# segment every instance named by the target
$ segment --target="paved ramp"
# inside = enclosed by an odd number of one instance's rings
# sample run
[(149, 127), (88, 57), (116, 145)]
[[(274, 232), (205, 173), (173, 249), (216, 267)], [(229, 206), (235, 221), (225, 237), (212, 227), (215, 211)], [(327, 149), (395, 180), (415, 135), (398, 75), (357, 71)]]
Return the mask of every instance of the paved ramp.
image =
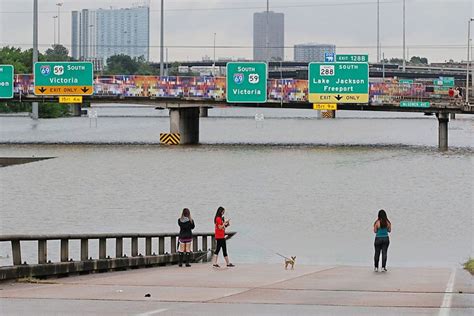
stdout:
[(173, 266), (54, 279), (37, 284), (27, 283), (4, 283), (0, 285), (0, 303), (2, 314), (7, 315), (27, 314), (112, 315), (196, 315), (204, 314), (234, 315), (368, 315), (372, 314), (405, 315), (474, 315), (474, 295), (473, 278), (466, 271), (438, 268), (393, 268), (387, 273), (375, 273), (368, 267), (328, 266), (309, 266), (297, 265), (294, 270), (286, 270), (280, 265), (239, 265), (234, 268), (213, 269), (209, 264), (194, 264), (190, 269)]

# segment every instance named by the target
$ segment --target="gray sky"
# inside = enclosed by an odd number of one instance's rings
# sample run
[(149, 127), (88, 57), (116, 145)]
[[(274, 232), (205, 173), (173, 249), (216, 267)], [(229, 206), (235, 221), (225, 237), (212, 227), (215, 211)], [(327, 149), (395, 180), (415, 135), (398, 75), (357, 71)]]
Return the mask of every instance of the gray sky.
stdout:
[[(264, 11), (266, 0), (165, 0), (165, 45), (169, 45), (169, 60), (199, 60), (205, 55), (212, 56), (213, 34), (217, 33), (216, 46), (245, 46), (241, 48), (217, 48), (217, 57), (252, 57), (252, 42), (253, 12)], [(376, 0), (270, 0), (270, 10), (285, 13), (285, 58), (292, 61), (294, 44), (307, 42), (330, 43), (337, 44), (337, 53), (369, 53), (371, 61), (375, 61), (376, 47)], [(470, 17), (474, 17), (474, 0), (406, 0), (406, 41), (410, 56), (417, 55), (428, 57), (429, 61), (465, 60), (467, 56), (467, 22)], [(150, 45), (150, 60), (159, 61), (159, 34), (160, 0), (38, 0), (40, 8), (39, 21), (39, 36), (40, 50), (43, 51), (53, 43), (53, 16), (57, 14), (56, 2), (64, 2), (61, 11), (61, 43), (70, 48), (71, 38), (71, 11), (83, 9), (112, 8), (129, 7), (136, 3), (150, 3)], [(33, 0), (0, 0), (0, 46), (11, 45), (27, 48), (32, 46), (32, 12)], [(381, 39), (382, 49), (386, 57), (402, 57), (402, 0), (380, 0)], [(209, 46), (205, 48), (179, 48), (171, 46), (200, 46)], [(472, 33), (474, 33), (474, 23), (472, 23)]]

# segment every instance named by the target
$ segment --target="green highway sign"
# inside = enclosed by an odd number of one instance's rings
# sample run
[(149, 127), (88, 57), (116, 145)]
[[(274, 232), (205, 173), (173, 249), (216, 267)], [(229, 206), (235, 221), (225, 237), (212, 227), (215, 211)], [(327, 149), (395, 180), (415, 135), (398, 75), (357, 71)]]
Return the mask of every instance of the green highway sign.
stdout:
[(439, 77), (439, 79), (435, 79), (433, 83), (434, 83), (434, 85), (442, 86), (453, 87), (455, 84), (455, 78), (453, 77)]
[(414, 82), (414, 80), (412, 79), (400, 79), (399, 82), (401, 84), (413, 84)]
[(11, 65), (0, 65), (0, 99), (8, 99), (13, 98), (14, 80), (14, 67)]
[(368, 63), (325, 63), (313, 62), (309, 64), (309, 82), (308, 86), (309, 102), (314, 103), (368, 103), (369, 95), (369, 67)]
[(226, 67), (227, 81), (226, 90), (227, 102), (234, 103), (265, 103), (267, 100), (267, 64), (263, 62), (229, 62)]
[(400, 103), (400, 107), (405, 107), (422, 108), (429, 108), (430, 106), (430, 102), (420, 101), (401, 101)]
[(336, 54), (336, 62), (367, 62), (368, 64), (368, 55), (366, 54), (359, 55), (341, 54)]
[(34, 66), (34, 73), (35, 95), (89, 95), (93, 94), (93, 66), (91, 62), (37, 62)]

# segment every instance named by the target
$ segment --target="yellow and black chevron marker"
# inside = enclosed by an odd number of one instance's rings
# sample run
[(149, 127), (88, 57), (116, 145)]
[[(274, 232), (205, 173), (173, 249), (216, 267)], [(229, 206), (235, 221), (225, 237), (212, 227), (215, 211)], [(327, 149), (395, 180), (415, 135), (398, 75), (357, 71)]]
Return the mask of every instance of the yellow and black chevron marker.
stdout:
[(335, 111), (331, 110), (325, 110), (321, 111), (321, 118), (335, 118)]
[(161, 144), (172, 145), (179, 145), (180, 143), (180, 134), (178, 133), (160, 133), (160, 142)]

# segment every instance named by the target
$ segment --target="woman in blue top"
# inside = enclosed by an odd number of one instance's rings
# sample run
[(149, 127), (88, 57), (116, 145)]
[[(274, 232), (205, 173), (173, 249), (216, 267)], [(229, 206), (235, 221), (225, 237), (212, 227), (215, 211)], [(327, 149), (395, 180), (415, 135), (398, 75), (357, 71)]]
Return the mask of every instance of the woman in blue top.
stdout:
[(375, 221), (373, 230), (376, 235), (374, 246), (375, 248), (374, 265), (375, 266), (374, 271), (378, 272), (380, 252), (382, 252), (382, 271), (385, 272), (387, 271), (386, 266), (387, 257), (387, 253), (390, 241), (389, 240), (389, 234), (391, 231), (391, 222), (388, 220), (386, 212), (383, 210), (378, 211), (378, 219)]

